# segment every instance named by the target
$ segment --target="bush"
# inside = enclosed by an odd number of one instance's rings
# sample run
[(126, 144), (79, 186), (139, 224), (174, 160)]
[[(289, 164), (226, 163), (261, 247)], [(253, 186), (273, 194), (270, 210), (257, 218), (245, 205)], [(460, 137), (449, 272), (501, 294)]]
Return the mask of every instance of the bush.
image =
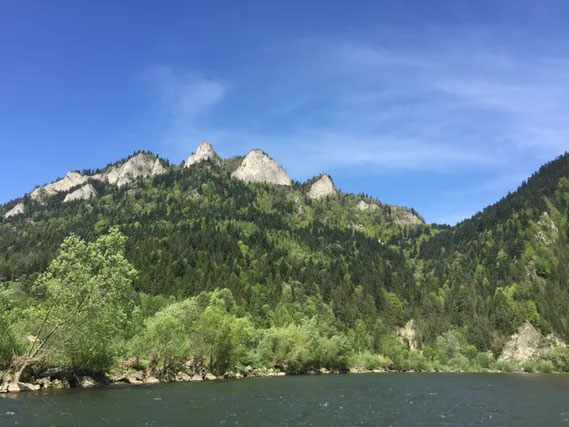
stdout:
[(495, 360), (493, 356), (490, 352), (481, 352), (476, 355), (476, 356), (474, 360), (475, 365), (480, 368), (485, 369), (490, 369), (495, 362)]
[(4, 298), (0, 291), (0, 367), (6, 367), (10, 364), (13, 354), (19, 354), (23, 349), (23, 344), (14, 330), (14, 320), (15, 314), (13, 310), (9, 305), (7, 299)]
[(403, 345), (395, 334), (391, 333), (392, 334), (385, 334), (380, 337), (379, 342), (381, 353), (388, 357), (393, 363), (393, 369), (401, 371), (409, 369), (408, 359), (409, 355), (409, 349), (404, 344)]
[(412, 369), (413, 370), (423, 372), (429, 372), (433, 370), (431, 365), (426, 357), (422, 353), (415, 351), (410, 351), (407, 360), (408, 370)]
[(368, 351), (359, 354), (355, 354), (351, 356), (349, 362), (349, 366), (355, 368), (362, 368), (368, 370), (380, 369), (384, 367), (381, 362), (385, 361), (380, 358), (380, 355), (374, 354)]
[(515, 361), (509, 361), (499, 360), (494, 363), (493, 368), (493, 369), (498, 371), (511, 373), (514, 372), (520, 371), (519, 363)]
[(473, 367), (471, 362), (465, 355), (461, 354), (456, 354), (453, 358), (449, 360), (448, 365), (453, 371), (465, 372), (469, 372), (473, 370)]
[(556, 347), (551, 350), (541, 358), (546, 361), (551, 362), (553, 370), (560, 372), (569, 372), (569, 348), (565, 347)]

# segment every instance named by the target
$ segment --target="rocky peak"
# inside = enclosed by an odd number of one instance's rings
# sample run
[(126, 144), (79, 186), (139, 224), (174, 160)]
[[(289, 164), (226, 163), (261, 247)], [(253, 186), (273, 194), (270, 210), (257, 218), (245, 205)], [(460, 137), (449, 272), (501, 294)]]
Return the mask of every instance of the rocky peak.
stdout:
[(66, 195), (63, 202), (70, 202), (76, 200), (86, 200), (91, 198), (96, 197), (97, 193), (94, 187), (90, 184), (86, 184), (78, 189)]
[(284, 169), (280, 166), (272, 159), (260, 150), (256, 149), (249, 152), (243, 160), (238, 168), (232, 173), (232, 177), (239, 179), (246, 182), (263, 182), (281, 185), (290, 186), (291, 182), (290, 178)]
[(200, 144), (195, 153), (191, 154), (186, 162), (185, 161), (184, 167), (190, 167), (191, 165), (199, 163), (207, 160), (211, 160), (218, 164), (220, 163), (220, 159), (209, 141), (205, 141)]
[(328, 196), (334, 196), (338, 194), (338, 192), (334, 185), (330, 176), (328, 175), (323, 175), (311, 185), (309, 190), (307, 194), (309, 198), (314, 199), (319, 199), (324, 198)]
[(157, 175), (167, 172), (167, 169), (161, 164), (160, 160), (151, 154), (143, 153), (139, 153), (134, 156), (130, 157), (127, 161), (120, 165), (112, 167), (107, 171), (103, 173), (95, 175), (91, 178), (114, 184), (120, 187), (134, 181), (139, 177), (145, 177)]
[(58, 193), (67, 191), (74, 187), (83, 183), (90, 177), (84, 176), (77, 172), (68, 172), (65, 177), (59, 180), (49, 184), (39, 187), (35, 189), (30, 193), (30, 197), (34, 200), (42, 200), (46, 197), (52, 196)]
[(4, 218), (7, 218), (15, 216), (20, 214), (24, 214), (25, 212), (25, 208), (24, 204), (21, 202), (17, 204), (14, 207), (4, 214)]

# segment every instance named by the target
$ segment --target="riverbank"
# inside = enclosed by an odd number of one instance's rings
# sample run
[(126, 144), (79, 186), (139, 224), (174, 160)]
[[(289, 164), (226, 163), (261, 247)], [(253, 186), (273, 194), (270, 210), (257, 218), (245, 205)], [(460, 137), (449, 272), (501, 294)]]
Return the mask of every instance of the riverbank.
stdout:
[(297, 374), (288, 373), (278, 368), (255, 368), (248, 366), (243, 369), (235, 369), (227, 372), (222, 375), (216, 375), (204, 369), (193, 371), (184, 371), (159, 373), (153, 373), (140, 369), (128, 369), (118, 373), (110, 373), (102, 375), (82, 375), (67, 367), (52, 367), (41, 370), (26, 372), (17, 382), (14, 375), (7, 372), (0, 372), (0, 393), (16, 393), (29, 391), (52, 390), (75, 388), (87, 388), (129, 385), (143, 385), (178, 382), (194, 382), (243, 379), (248, 378), (273, 377), (307, 375), (353, 374), (415, 373), (472, 373), (476, 374), (497, 373), (515, 373), (519, 374), (538, 373), (545, 373), (549, 374), (562, 372), (546, 372), (523, 369), (523, 361), (513, 361), (508, 365), (501, 365), (504, 369), (486, 369), (473, 371), (455, 370), (415, 370), (367, 369), (363, 367), (353, 367), (344, 371), (332, 370), (322, 368)]

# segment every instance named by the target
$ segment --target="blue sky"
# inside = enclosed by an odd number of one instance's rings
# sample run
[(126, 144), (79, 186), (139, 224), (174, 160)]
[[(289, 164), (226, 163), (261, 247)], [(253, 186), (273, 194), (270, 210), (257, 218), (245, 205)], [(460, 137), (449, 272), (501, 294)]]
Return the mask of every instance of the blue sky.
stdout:
[(140, 149), (151, 150), (177, 164), (188, 156), (202, 140), (209, 139), (224, 158), (259, 147), (273, 156), (298, 181), (320, 173), (330, 173), (342, 191), (364, 192), (386, 202), (414, 207), (430, 222), (455, 222), (470, 215), (514, 189), (540, 165), (569, 149), (569, 1), (373, 1), (367, 2), (179, 1), (45, 1), (5, 0), (0, 3), (0, 182), (0, 203), (4, 203), (72, 170), (101, 167)]

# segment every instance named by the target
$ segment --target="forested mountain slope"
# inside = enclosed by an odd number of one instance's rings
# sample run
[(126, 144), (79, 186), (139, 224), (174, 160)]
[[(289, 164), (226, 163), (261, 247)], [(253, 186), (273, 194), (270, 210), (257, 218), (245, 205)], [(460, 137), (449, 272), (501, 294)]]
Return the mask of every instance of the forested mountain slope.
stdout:
[[(20, 281), (27, 290), (31, 288), (37, 274), (45, 270), (65, 236), (74, 233), (90, 241), (116, 224), (127, 237), (127, 257), (139, 272), (135, 284), (138, 290), (151, 294), (186, 296), (223, 287), (230, 289), (238, 300), (254, 312), (260, 312), (264, 304), (276, 305), (283, 283), (288, 283), (300, 294), (318, 294), (329, 302), (339, 316), (350, 322), (363, 315), (374, 319), (379, 309), (390, 302), (386, 292), (395, 292), (403, 302), (417, 300), (417, 289), (413, 284), (413, 273), (400, 250), (383, 244), (410, 216), (414, 222), (421, 222), (415, 214), (403, 208), (387, 205), (360, 195), (343, 194), (318, 200), (308, 197), (311, 181), (306, 184), (294, 183), (292, 188), (264, 183), (247, 183), (231, 177), (231, 172), (216, 161), (207, 160), (186, 168), (172, 168), (167, 172), (120, 187), (106, 182), (90, 180), (98, 195), (93, 199), (64, 203), (65, 193), (59, 193), (45, 199), (43, 204), (25, 198), (26, 213), (6, 218), (1, 225), (0, 254), (0, 278), (4, 281)], [(401, 312), (389, 322), (400, 323), (405, 315)], [(362, 306), (356, 299), (368, 300)]]
[[(511, 335), (527, 321), (550, 340), (569, 339), (569, 293), (567, 288), (569, 183), (569, 159), (567, 154), (544, 166), (515, 192), (455, 227), (427, 225), (415, 211), (382, 203), (366, 196), (339, 192), (328, 175), (319, 175), (305, 183), (291, 182), (285, 170), (266, 154), (257, 149), (245, 156), (222, 160), (206, 142), (184, 163), (176, 167), (150, 153), (140, 152), (97, 171), (74, 172), (0, 208), (0, 282), (5, 290), (4, 303), (16, 310), (29, 304), (41, 304), (46, 292), (40, 274), (48, 269), (65, 237), (74, 234), (90, 243), (117, 227), (126, 238), (125, 258), (134, 266), (133, 288), (140, 293), (136, 303), (142, 315), (125, 340), (135, 342), (154, 317), (185, 301), (205, 306), (204, 294), (217, 301), (219, 289), (229, 290), (231, 316), (244, 317), (258, 329), (259, 344), (248, 343), (251, 355), (278, 353), (278, 339), (313, 330), (323, 341), (323, 347), (345, 336), (361, 362), (364, 352), (387, 355), (386, 364), (401, 369), (452, 366), (456, 369), (490, 366), (485, 351), (500, 355)], [(298, 367), (326, 364), (320, 356)], [(272, 350), (260, 350), (265, 339), (274, 340)], [(123, 357), (135, 351), (128, 345), (119, 352)], [(275, 362), (287, 357), (265, 356)]]
[[(569, 211), (569, 155), (564, 155), (542, 167), (514, 192), (465, 221), (442, 231), (420, 246), (421, 288), (445, 297), (449, 321), (453, 324), (467, 326), (473, 342), (482, 347), (491, 347), (494, 330), (508, 336), (525, 320), (529, 320), (545, 333), (554, 332), (569, 339), (569, 291), (568, 287), (569, 259), (568, 225)], [(435, 334), (449, 325), (430, 330)]]

